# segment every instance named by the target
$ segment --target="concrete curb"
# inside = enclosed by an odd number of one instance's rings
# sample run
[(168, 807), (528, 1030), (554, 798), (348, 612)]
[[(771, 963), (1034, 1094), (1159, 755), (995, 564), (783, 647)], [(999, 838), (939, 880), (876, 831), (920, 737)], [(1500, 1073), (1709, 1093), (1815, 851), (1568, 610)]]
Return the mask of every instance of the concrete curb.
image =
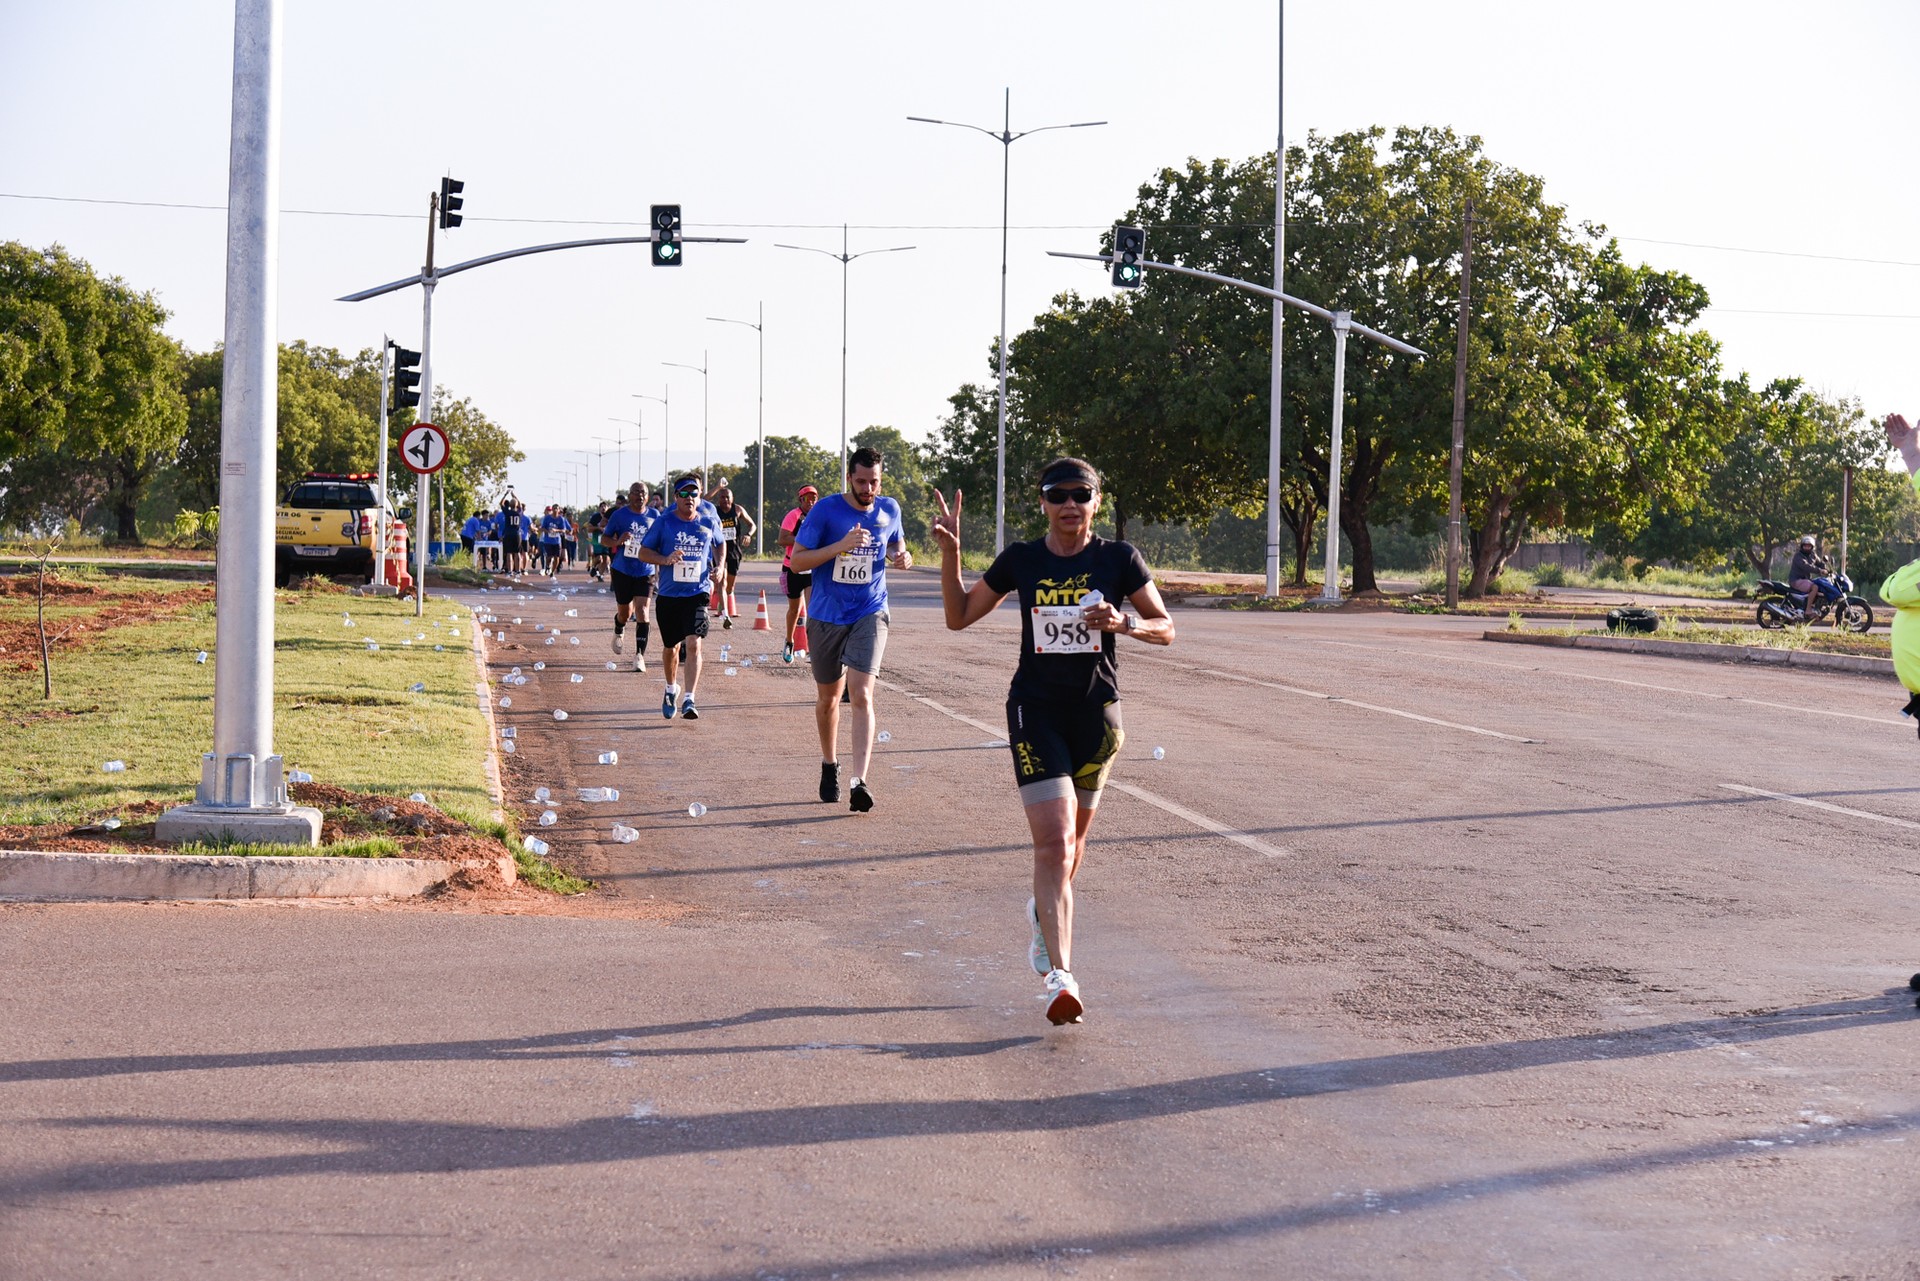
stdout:
[(1503, 631), (1484, 631), (1483, 640), (1567, 648), (1603, 649), (1716, 662), (1746, 662), (1894, 678), (1892, 659), (1766, 648), (1591, 634), (1556, 635)]
[(327, 857), (258, 857), (121, 854), (0, 850), (0, 900), (218, 900), (311, 898), (410, 897), (441, 884), (466, 867), (493, 863), (509, 885), (517, 878), (512, 858), (461, 863), (422, 859)]

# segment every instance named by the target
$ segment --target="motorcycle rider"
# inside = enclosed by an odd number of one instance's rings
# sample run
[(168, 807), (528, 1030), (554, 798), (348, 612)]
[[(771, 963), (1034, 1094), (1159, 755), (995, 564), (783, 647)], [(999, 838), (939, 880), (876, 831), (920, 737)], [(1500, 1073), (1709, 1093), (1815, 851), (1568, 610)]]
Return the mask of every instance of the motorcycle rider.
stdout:
[(1820, 598), (1816, 594), (1816, 587), (1829, 571), (1828, 561), (1818, 553), (1816, 535), (1806, 534), (1801, 537), (1789, 571), (1789, 586), (1802, 597), (1800, 615), (1801, 619), (1811, 619), (1814, 615)]

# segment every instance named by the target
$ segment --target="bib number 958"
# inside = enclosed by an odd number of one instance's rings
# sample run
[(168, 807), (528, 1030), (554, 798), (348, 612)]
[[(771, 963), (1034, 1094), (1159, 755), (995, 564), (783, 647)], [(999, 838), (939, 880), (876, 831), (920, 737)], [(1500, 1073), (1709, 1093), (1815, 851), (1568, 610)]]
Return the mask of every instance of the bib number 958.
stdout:
[(1034, 652), (1040, 655), (1098, 653), (1101, 649), (1101, 637), (1085, 620), (1080, 605), (1065, 606), (1036, 606), (1031, 609)]

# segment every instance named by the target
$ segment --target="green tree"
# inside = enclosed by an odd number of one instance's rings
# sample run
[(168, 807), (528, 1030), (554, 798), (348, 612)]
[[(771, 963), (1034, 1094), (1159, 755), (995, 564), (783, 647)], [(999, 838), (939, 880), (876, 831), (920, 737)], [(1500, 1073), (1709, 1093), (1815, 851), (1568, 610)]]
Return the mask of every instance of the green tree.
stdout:
[[(838, 472), (838, 454), (827, 450), (800, 436), (767, 436), (765, 440), (766, 456), (766, 482), (767, 544), (772, 547), (782, 519), (794, 507), (798, 489), (811, 483), (823, 495), (838, 492), (842, 487)], [(758, 491), (758, 461), (759, 447), (757, 443), (744, 451), (743, 465), (727, 478), (738, 501), (753, 502)]]
[[(510, 433), (489, 418), (467, 398), (457, 398), (436, 390), (433, 422), (448, 433), (450, 458), (435, 480), (446, 484), (445, 505), (449, 523), (457, 529), (459, 522), (475, 510), (495, 508), (507, 481), (508, 464), (525, 460), (525, 453), (516, 447)], [(403, 467), (397, 448), (401, 431), (390, 428), (389, 476), (396, 489), (410, 484), (414, 475)]]
[(0, 247), (0, 442), (13, 442), (0, 465), (0, 512), (13, 523), (39, 528), (66, 518), (86, 522), (97, 512), (102, 526), (122, 539), (138, 541), (137, 512), (148, 485), (171, 459), (185, 426), (180, 349), (161, 329), (168, 314), (151, 294), (138, 292), (117, 278), (103, 278), (56, 246), (40, 253), (12, 243)]

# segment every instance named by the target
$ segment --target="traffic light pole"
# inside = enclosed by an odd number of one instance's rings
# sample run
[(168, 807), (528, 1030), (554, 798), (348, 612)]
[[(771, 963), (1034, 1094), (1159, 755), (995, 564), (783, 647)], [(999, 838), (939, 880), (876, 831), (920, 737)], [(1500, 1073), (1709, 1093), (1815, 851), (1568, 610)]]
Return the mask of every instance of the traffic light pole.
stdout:
[(380, 501), (375, 508), (374, 585), (376, 589), (384, 587), (387, 541), (390, 535), (386, 514), (389, 504), (389, 420), (391, 340), (383, 333), (381, 352), (378, 467)]
[[(438, 192), (430, 200), (426, 263), (420, 278), (423, 288), (423, 304), (420, 395), (420, 410), (415, 420), (432, 422), (434, 381), (432, 358), (432, 300), (437, 278), (434, 269), (435, 234), (438, 218)], [(416, 569), (415, 578), (416, 617), (423, 617), (427, 560), (426, 529), (428, 518), (430, 474), (420, 473), (417, 478), (414, 528)]]
[[(1332, 446), (1329, 457), (1327, 578), (1320, 602), (1337, 603), (1340, 599), (1337, 575), (1339, 486), (1344, 398), (1344, 365), (1347, 335), (1353, 332), (1400, 353), (1423, 358), (1428, 353), (1399, 339), (1353, 321), (1350, 312), (1336, 312), (1263, 285), (1212, 272), (1140, 258), (1137, 265), (1236, 287), (1310, 313), (1333, 324), (1335, 343), (1335, 379), (1332, 418)], [(1048, 250), (1052, 257), (1114, 263), (1116, 254), (1082, 254)]]

